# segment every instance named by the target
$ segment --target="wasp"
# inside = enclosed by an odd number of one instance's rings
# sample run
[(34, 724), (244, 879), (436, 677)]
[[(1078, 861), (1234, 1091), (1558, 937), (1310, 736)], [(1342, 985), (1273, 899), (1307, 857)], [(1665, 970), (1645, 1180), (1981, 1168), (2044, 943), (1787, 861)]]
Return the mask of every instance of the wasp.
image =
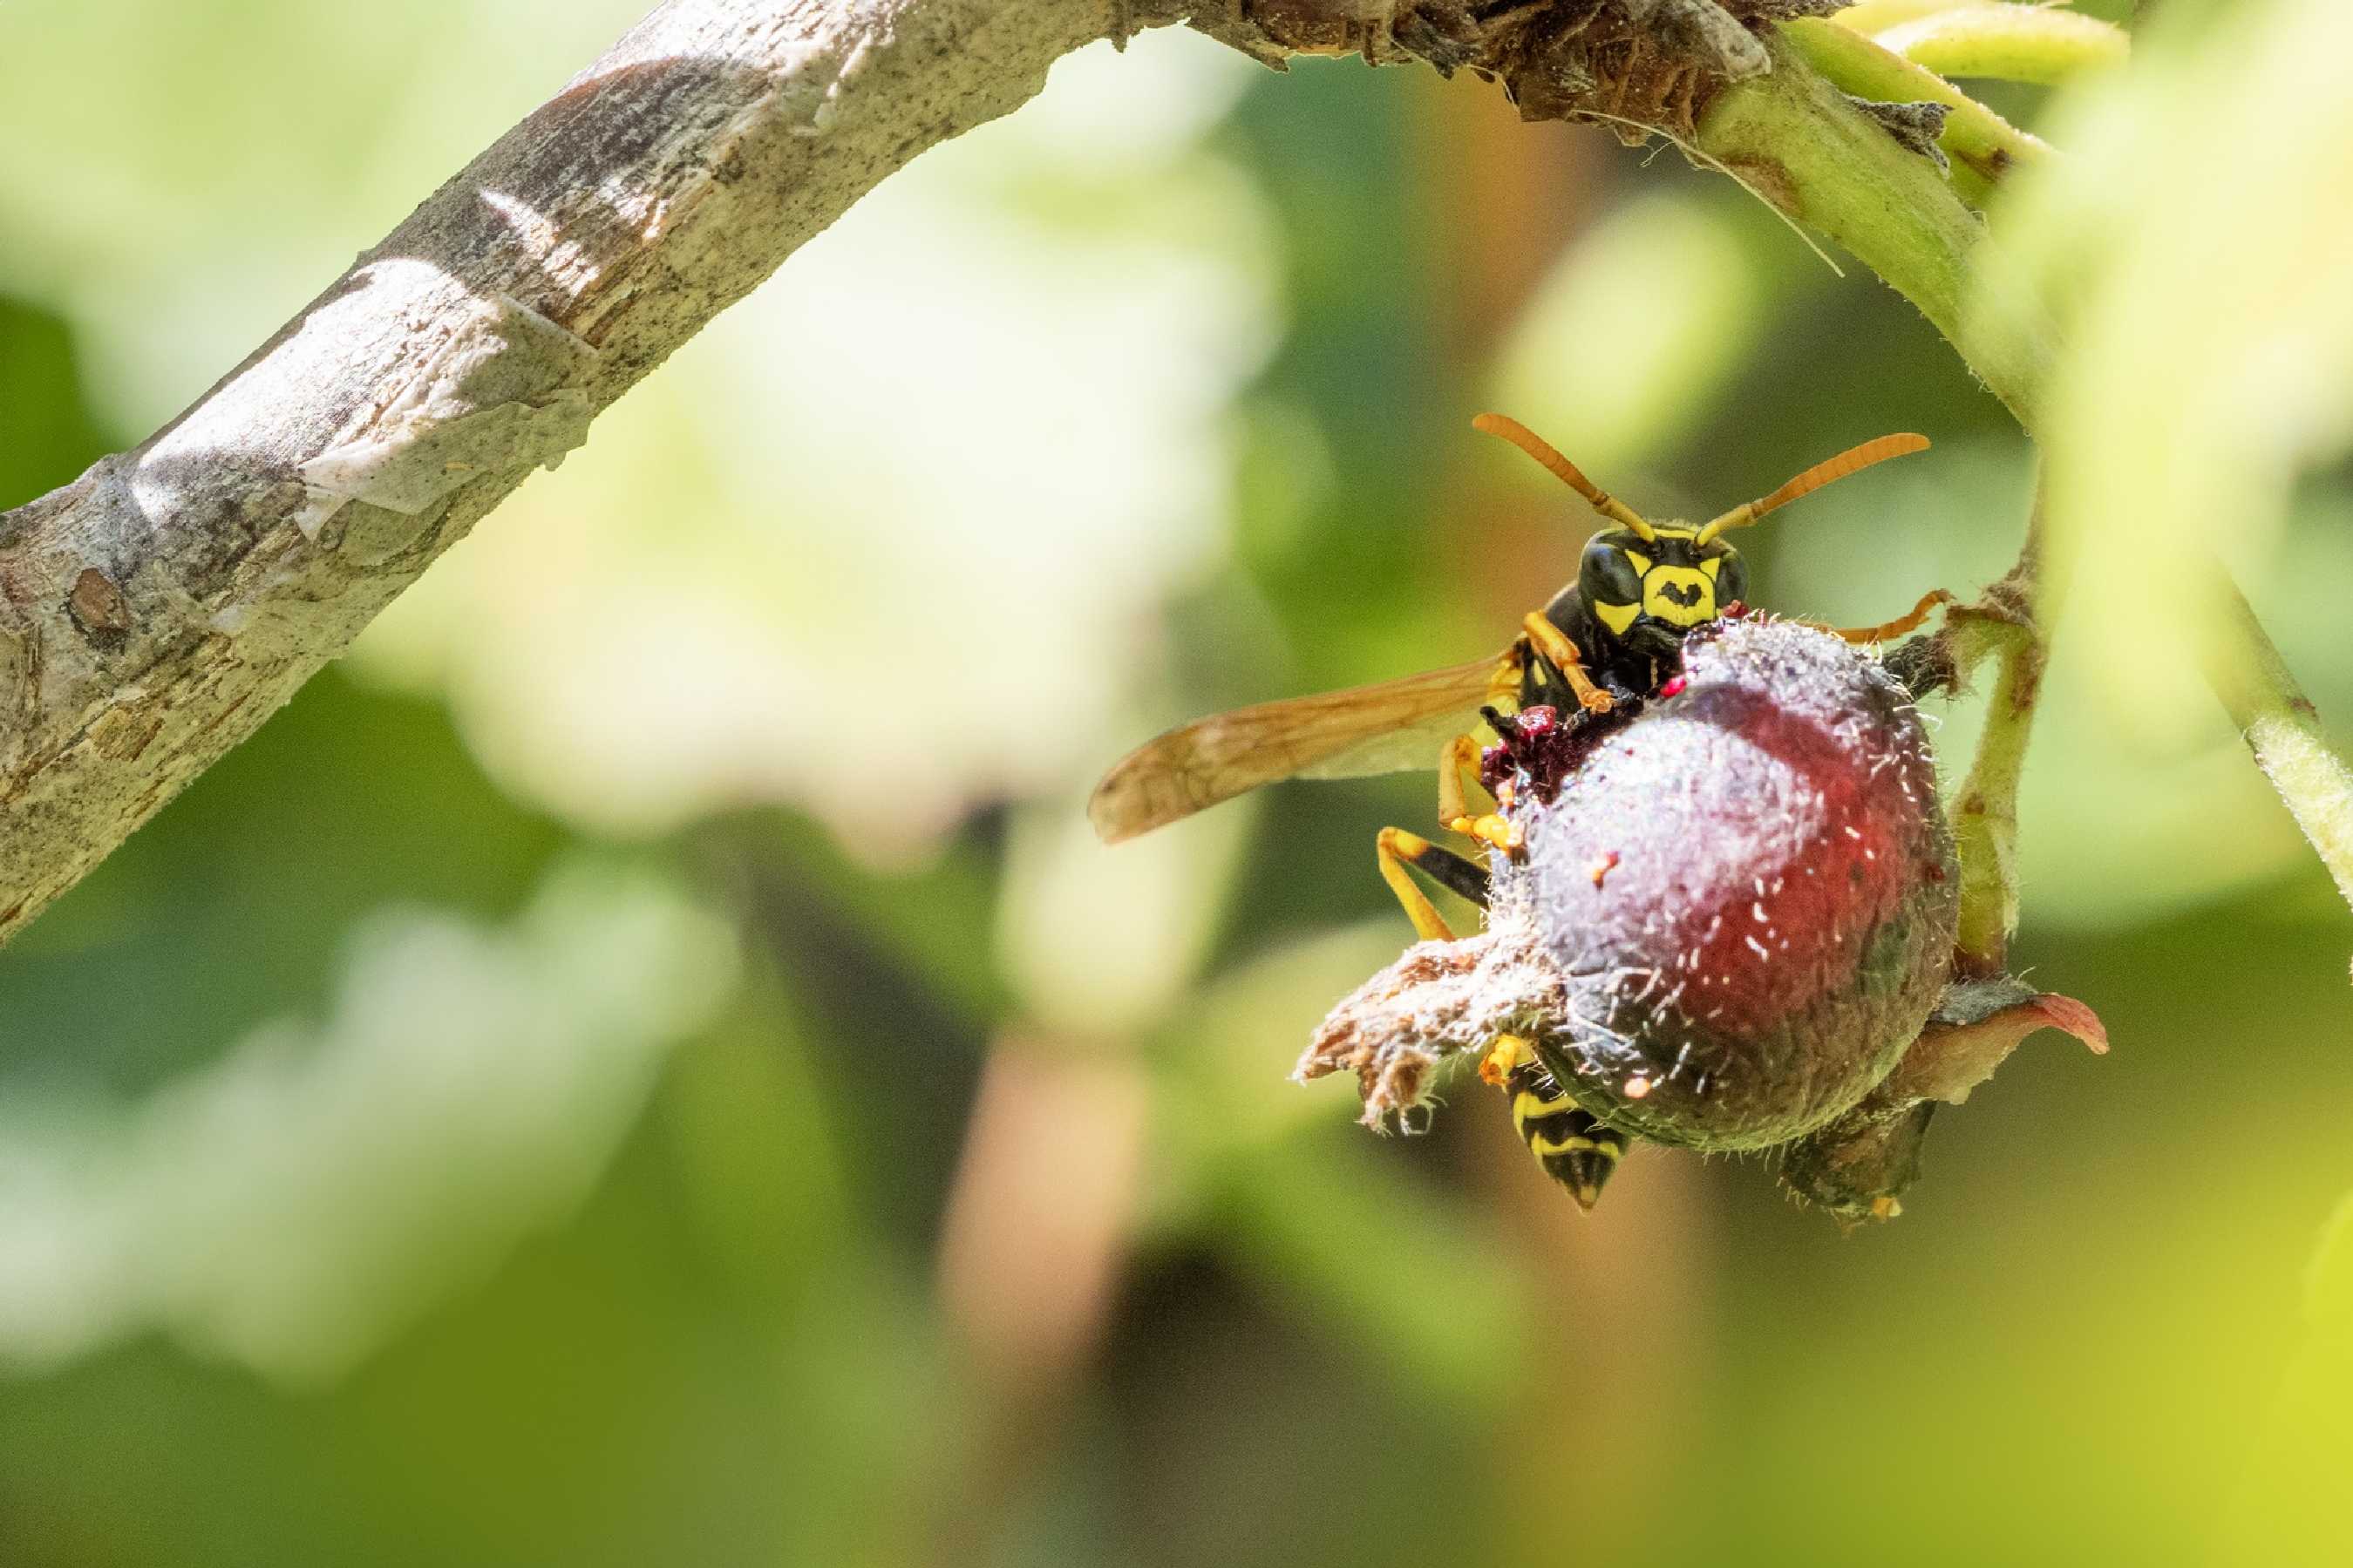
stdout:
[[(1836, 480), (1930, 444), (1918, 434), (1887, 435), (1850, 448), (1704, 523), (1653, 522), (1590, 481), (1572, 462), (1517, 421), (1491, 412), (1473, 420), (1473, 428), (1515, 445), (1577, 493), (1609, 526), (1584, 544), (1576, 580), (1523, 619), (1518, 636), (1498, 655), (1373, 685), (1247, 707), (1200, 720), (1155, 737), (1113, 766), (1090, 798), (1089, 816), (1105, 843), (1119, 843), (1271, 782), (1293, 778), (1338, 778), (1438, 766), (1438, 823), (1492, 856), (1519, 854), (1522, 830), (1511, 816), (1509, 768), (1491, 765), (1531, 734), (1649, 700), (1676, 678), (1688, 635), (1746, 610), (1747, 565), (1725, 536)], [(1481, 1077), (1507, 1094), (1516, 1128), (1546, 1171), (1589, 1208), (1626, 1149), (1626, 1136), (1580, 1106), (1526, 1041), (1504, 1035), (1482, 1058)], [(1409, 870), (1484, 909), (1492, 888), (1489, 867), (1403, 828), (1384, 827), (1376, 837), (1377, 867), (1423, 941), (1453, 941), (1455, 934)], [(1852, 644), (1873, 644), (1911, 632), (1952, 595), (1936, 590), (1892, 622), (1859, 628), (1820, 627)], [(1492, 752), (1474, 737), (1482, 723), (1499, 737)]]

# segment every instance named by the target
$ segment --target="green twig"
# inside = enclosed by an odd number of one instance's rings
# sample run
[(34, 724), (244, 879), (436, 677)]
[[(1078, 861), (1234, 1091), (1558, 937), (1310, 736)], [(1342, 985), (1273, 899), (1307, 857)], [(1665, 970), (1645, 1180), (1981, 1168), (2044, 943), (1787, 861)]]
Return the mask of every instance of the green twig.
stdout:
[(1903, 146), (1806, 61), (1788, 39), (1778, 34), (1767, 41), (1772, 74), (1731, 86), (1717, 95), (1698, 123), (1697, 145), (1795, 218), (1831, 236), (1913, 302), (1956, 346), (1970, 367), (2031, 432), (2037, 426), (2041, 388), (2054, 360), (2054, 331), (2035, 321), (1998, 334), (1976, 331), (1966, 314), (1985, 230), (1932, 163)]
[(1835, 19), (1841, 25), (1862, 33), (1874, 33), (1894, 26), (1961, 5), (1974, 3), (1974, 0), (1858, 0), (1835, 13)]
[(2049, 645), (2046, 630), (2050, 584), (2040, 580), (2040, 499), (2018, 563), (1975, 605), (1952, 611), (1944, 634), (1957, 684), (1989, 657), (2000, 665), (1975, 756), (1958, 791), (1953, 819), (1961, 884), (1957, 944), (1961, 969), (1968, 978), (1989, 978), (2005, 973), (2009, 940), (2018, 926), (2020, 901), (2017, 865), (2018, 797)]
[(2055, 85), (2084, 72), (2121, 66), (2129, 56), (2129, 36), (2110, 22), (2073, 12), (2013, 4), (1973, 4), (1940, 10), (1876, 33), (1877, 43), (1937, 74)]
[(2353, 768), (2329, 747), (2317, 713), (2246, 602), (2217, 567), (2217, 578), (2230, 596), (2222, 626), (2206, 651), (2205, 668), (2211, 684), (2264, 773), (2329, 871), (2348, 905), (2353, 905)]
[(1939, 145), (1955, 164), (1955, 184), (1972, 204), (1982, 207), (2009, 169), (2040, 163), (2051, 154), (2048, 144), (2007, 121), (1929, 68), (1834, 22), (1809, 19), (1789, 23), (1786, 35), (1798, 52), (1830, 81), (1846, 94), (1877, 102), (1936, 102), (1948, 110)]

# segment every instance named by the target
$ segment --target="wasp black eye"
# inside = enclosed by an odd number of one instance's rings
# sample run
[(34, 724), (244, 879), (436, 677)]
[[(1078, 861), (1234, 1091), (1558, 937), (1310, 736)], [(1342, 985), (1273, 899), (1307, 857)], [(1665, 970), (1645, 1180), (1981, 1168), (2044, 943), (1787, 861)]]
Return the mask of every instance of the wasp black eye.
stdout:
[(1745, 561), (1737, 550), (1730, 546), (1722, 546), (1720, 558), (1722, 563), (1716, 573), (1715, 601), (1719, 607), (1736, 602), (1746, 602), (1748, 595), (1748, 574)]
[(1578, 587), (1588, 605), (1639, 606), (1642, 596), (1642, 573), (1627, 552), (1624, 541), (1631, 537), (1612, 532), (1597, 536), (1586, 545), (1579, 564)]

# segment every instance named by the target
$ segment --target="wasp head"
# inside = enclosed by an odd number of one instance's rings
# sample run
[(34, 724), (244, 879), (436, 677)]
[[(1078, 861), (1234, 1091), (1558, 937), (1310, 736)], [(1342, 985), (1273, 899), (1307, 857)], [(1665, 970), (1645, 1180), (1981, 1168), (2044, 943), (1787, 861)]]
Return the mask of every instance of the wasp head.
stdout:
[(1610, 637), (1645, 652), (1662, 651), (1690, 630), (1715, 620), (1725, 605), (1746, 597), (1746, 568), (1736, 549), (1716, 539), (1700, 542), (1697, 530), (1681, 525), (1651, 525), (1647, 539), (1630, 529), (1610, 530), (1592, 538), (1582, 552), (1577, 587), (1584, 605), (1600, 628)]
[(1624, 502), (1594, 485), (1574, 464), (1514, 420), (1489, 413), (1474, 420), (1474, 427), (1516, 445), (1578, 492), (1603, 517), (1620, 525), (1594, 537), (1583, 550), (1577, 590), (1598, 631), (1631, 654), (1653, 658), (1672, 653), (1689, 631), (1717, 620), (1725, 606), (1746, 598), (1746, 568), (1736, 549), (1721, 542), (1723, 533), (1746, 526), (1824, 485), (1886, 458), (1926, 448), (1925, 437), (1905, 433), (1865, 442), (1802, 472), (1769, 494), (1730, 510), (1702, 526), (1651, 523)]

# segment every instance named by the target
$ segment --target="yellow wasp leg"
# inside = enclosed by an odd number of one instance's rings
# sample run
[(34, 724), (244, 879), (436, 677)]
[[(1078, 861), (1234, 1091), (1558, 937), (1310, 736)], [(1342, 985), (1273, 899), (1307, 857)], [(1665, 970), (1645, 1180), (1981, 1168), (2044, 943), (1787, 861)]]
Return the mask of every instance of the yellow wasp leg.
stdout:
[(1383, 828), (1377, 837), (1377, 857), (1380, 873), (1404, 909), (1421, 940), (1452, 941), (1456, 937), (1428, 896), (1415, 884), (1405, 868), (1430, 855), (1436, 847), (1418, 836), (1395, 827)]
[(1478, 1074), (1483, 1083), (1499, 1089), (1504, 1087), (1512, 1072), (1535, 1060), (1533, 1050), (1522, 1037), (1506, 1034), (1498, 1037), (1481, 1060)]
[(1609, 712), (1614, 705), (1613, 700), (1591, 681), (1583, 668), (1581, 656), (1572, 640), (1539, 611), (1531, 611), (1524, 619), (1524, 631), (1533, 647), (1559, 669), (1585, 710), (1598, 713)]
[(1472, 814), (1465, 785), (1479, 789), (1479, 748), (1473, 737), (1464, 733), (1451, 740), (1442, 751), (1439, 766), (1439, 821), (1450, 831), (1464, 835), (1508, 853), (1517, 852), (1523, 841), (1520, 828), (1495, 812)]
[(1855, 628), (1821, 627), (1850, 644), (1862, 645), (1886, 641), (1908, 634), (1924, 623), (1937, 606), (1958, 602), (1952, 594), (1937, 588), (1924, 595), (1910, 612), (1894, 620), (1873, 626)]

